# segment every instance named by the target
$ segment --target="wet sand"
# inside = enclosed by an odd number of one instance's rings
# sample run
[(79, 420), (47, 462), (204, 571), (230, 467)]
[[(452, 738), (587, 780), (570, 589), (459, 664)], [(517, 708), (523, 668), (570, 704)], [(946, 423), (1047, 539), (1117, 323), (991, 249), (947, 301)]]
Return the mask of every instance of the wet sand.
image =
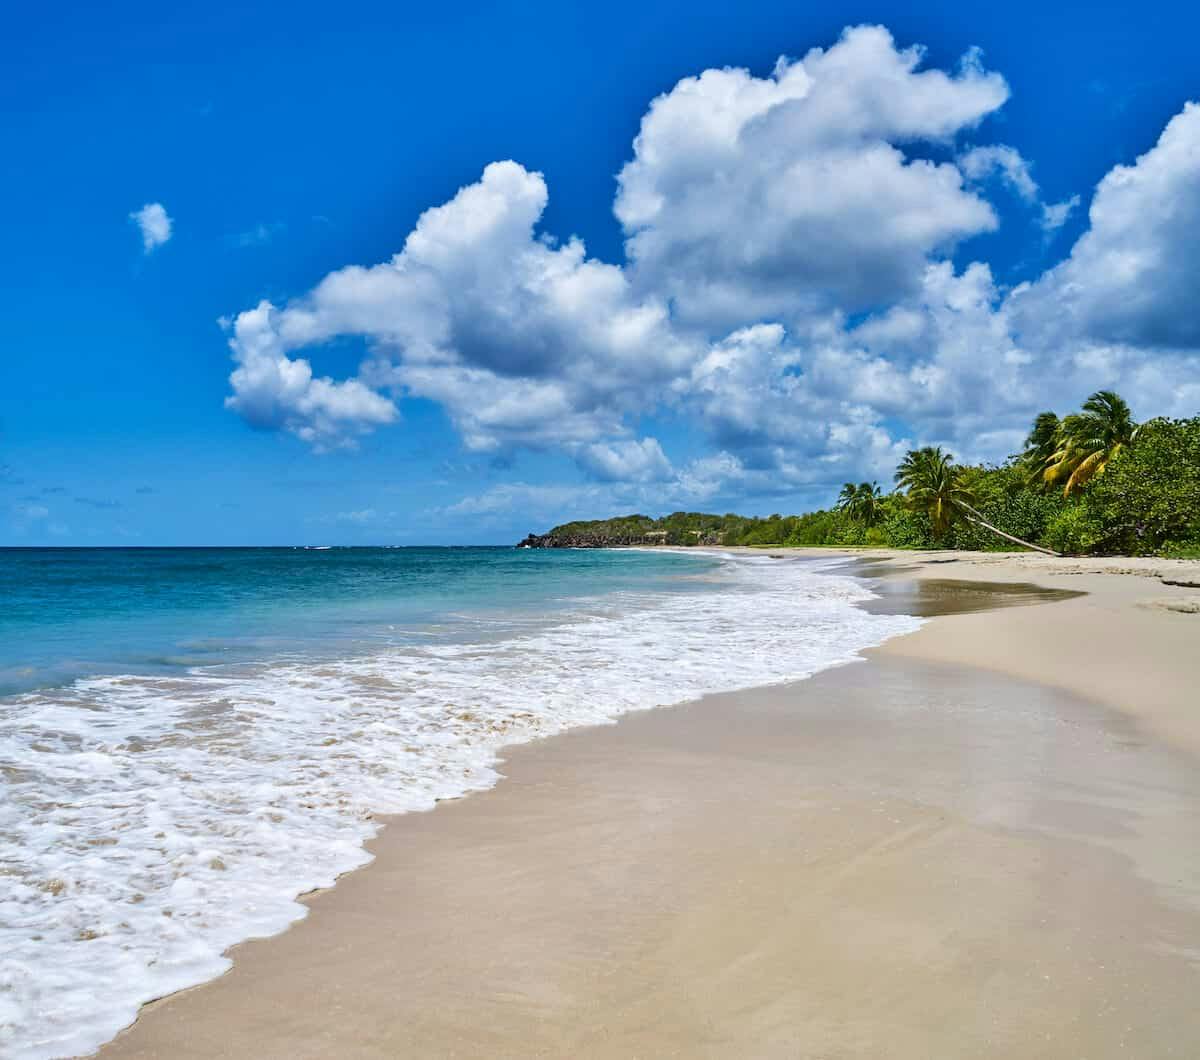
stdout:
[[(912, 580), (898, 576), (873, 579), (873, 588), (879, 598), (861, 604), (862, 609), (875, 614), (903, 614), (926, 618), (991, 611), (1003, 608), (1068, 600), (1085, 594), (1074, 590), (1049, 588), (1030, 583), (1014, 582), (967, 581), (936, 577)], [(858, 574), (869, 573), (870, 567), (853, 571)]]
[(1134, 718), (1152, 736), (1186, 751), (1200, 762), (1200, 562), (1120, 558), (1056, 559), (1035, 554), (987, 554), (956, 552), (926, 552), (855, 557), (851, 566), (874, 579), (874, 587), (886, 600), (891, 592), (940, 595), (936, 587), (945, 583), (989, 583), (1027, 594), (1018, 584), (1035, 587), (1041, 593), (1070, 594), (1051, 606), (1007, 607), (937, 619), (913, 635), (893, 640), (872, 654), (974, 666), (1053, 686)]
[[(986, 611), (960, 609), (850, 665), (797, 684), (720, 696), (511, 750), (497, 789), (392, 821), (372, 845), (376, 862), (307, 900), (313, 913), (282, 936), (236, 948), (234, 969), (218, 981), (153, 1004), (104, 1057), (959, 1057), (1200, 1056), (1200, 772), (1192, 755), (1200, 618), (1139, 603), (1158, 589), (1119, 575), (1109, 579), (1088, 595)], [(1085, 698), (1050, 665), (1036, 682), (1014, 673), (1047, 655), (1031, 647), (1066, 620), (1090, 633), (1096, 652), (1073, 660), (1111, 678), (1106, 696)], [(986, 589), (911, 586), (893, 591), (958, 606)], [(1126, 703), (1117, 676), (1125, 669), (1156, 693)], [(990, 569), (991, 582), (1053, 581), (1012, 566)], [(937, 567), (892, 574), (889, 560), (870, 568), (875, 576), (933, 580)], [(1060, 653), (1079, 650), (1073, 634), (1059, 636)], [(974, 664), (946, 663), (937, 656), (956, 651)]]

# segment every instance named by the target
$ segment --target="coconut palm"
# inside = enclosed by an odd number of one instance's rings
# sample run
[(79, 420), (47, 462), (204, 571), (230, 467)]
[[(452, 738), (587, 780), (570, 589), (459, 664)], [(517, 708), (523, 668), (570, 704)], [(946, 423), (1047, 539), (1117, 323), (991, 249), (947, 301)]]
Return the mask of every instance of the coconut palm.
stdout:
[(956, 519), (963, 518), (1007, 540), (1037, 551), (1055, 555), (1050, 551), (1006, 533), (986, 521), (973, 505), (974, 499), (969, 476), (963, 469), (955, 466), (951, 455), (938, 447), (926, 447), (906, 454), (895, 475), (897, 484), (905, 493), (910, 506), (927, 514), (936, 537), (942, 538)]
[(1059, 434), (1061, 423), (1057, 414), (1051, 411), (1045, 411), (1038, 414), (1025, 441), (1021, 459), (1029, 471), (1030, 484), (1040, 483), (1045, 485), (1045, 473), (1059, 447)]
[(852, 513), (856, 519), (868, 527), (874, 526), (878, 521), (882, 513), (882, 503), (883, 495), (882, 491), (876, 482), (861, 482), (857, 488), (854, 508)]
[(936, 537), (943, 537), (960, 513), (956, 502), (973, 499), (962, 483), (962, 477), (952, 461), (952, 456), (939, 447), (926, 447), (907, 453), (895, 474), (896, 483), (905, 492), (910, 506), (927, 514)]
[(839, 495), (836, 508), (848, 515), (851, 519), (868, 527), (874, 526), (880, 517), (883, 494), (877, 483), (862, 482), (856, 485), (852, 483), (845, 483)]
[(1046, 463), (1045, 478), (1047, 482), (1064, 482), (1063, 491), (1066, 496), (1080, 489), (1095, 476), (1103, 473), (1109, 463), (1123, 448), (1136, 440), (1139, 426), (1133, 419), (1128, 404), (1114, 391), (1101, 390), (1093, 394), (1084, 402), (1081, 412), (1067, 416), (1060, 423), (1058, 433), (1058, 447)]
[(857, 488), (855, 484), (850, 482), (845, 482), (838, 496), (835, 506), (836, 510), (840, 511), (849, 515), (855, 503), (857, 495)]

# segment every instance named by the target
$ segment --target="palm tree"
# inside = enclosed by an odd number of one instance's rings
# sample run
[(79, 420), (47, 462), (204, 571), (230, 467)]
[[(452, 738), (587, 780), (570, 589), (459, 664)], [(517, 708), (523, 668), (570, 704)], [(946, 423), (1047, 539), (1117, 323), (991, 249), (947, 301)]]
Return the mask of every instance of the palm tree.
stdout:
[(1083, 404), (1081, 412), (1064, 417), (1059, 426), (1057, 449), (1047, 461), (1045, 476), (1047, 482), (1065, 481), (1063, 492), (1068, 495), (1080, 489), (1095, 476), (1103, 473), (1109, 463), (1122, 448), (1136, 441), (1139, 426), (1133, 419), (1128, 404), (1114, 391), (1101, 390), (1091, 395)]
[(906, 492), (909, 505), (928, 514), (936, 538), (944, 536), (957, 516), (956, 502), (972, 499), (962, 483), (962, 477), (952, 462), (952, 456), (939, 447), (926, 447), (907, 453), (894, 475), (897, 485)]
[(965, 471), (955, 466), (951, 455), (938, 447), (927, 447), (907, 453), (896, 471), (896, 482), (905, 492), (909, 505), (927, 514), (936, 537), (942, 538), (956, 519), (963, 518), (1005, 539), (1031, 549), (1052, 555), (1056, 553), (1006, 533), (986, 521), (973, 505), (974, 497)]
[(1061, 423), (1057, 414), (1051, 411), (1045, 411), (1038, 414), (1025, 441), (1025, 447), (1020, 458), (1030, 471), (1029, 484), (1040, 483), (1046, 486), (1045, 473), (1059, 447), (1059, 434)]
[(836, 508), (849, 516), (853, 521), (861, 523), (868, 527), (874, 526), (880, 517), (883, 494), (877, 483), (862, 482), (856, 485), (852, 483), (845, 483), (839, 495)]
[(857, 493), (857, 488), (854, 483), (845, 482), (839, 494), (835, 505), (835, 509), (844, 513), (850, 515), (855, 504)]
[(882, 491), (876, 482), (862, 482), (858, 485), (852, 514), (855, 518), (869, 528), (873, 526), (878, 522), (882, 509)]

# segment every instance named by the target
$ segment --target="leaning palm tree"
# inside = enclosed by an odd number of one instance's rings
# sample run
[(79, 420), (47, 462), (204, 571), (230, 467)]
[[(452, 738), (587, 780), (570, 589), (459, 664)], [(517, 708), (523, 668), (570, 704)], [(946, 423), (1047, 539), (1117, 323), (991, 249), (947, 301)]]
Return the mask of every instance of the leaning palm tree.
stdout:
[(1093, 478), (1103, 473), (1109, 463), (1123, 448), (1136, 440), (1139, 426), (1133, 419), (1128, 405), (1116, 392), (1103, 390), (1091, 395), (1084, 403), (1080, 413), (1069, 415), (1061, 421), (1058, 432), (1058, 447), (1047, 462), (1044, 475), (1047, 482), (1064, 482), (1063, 491), (1066, 496), (1080, 489)]
[(895, 477), (898, 485), (905, 493), (910, 506), (927, 514), (936, 538), (942, 538), (956, 519), (963, 518), (1005, 539), (1030, 549), (1052, 555), (1056, 553), (1004, 532), (986, 521), (973, 505), (974, 499), (968, 478), (963, 469), (955, 466), (951, 455), (938, 447), (927, 447), (907, 453), (897, 470)]
[(1059, 435), (1061, 423), (1057, 414), (1052, 411), (1045, 411), (1038, 414), (1025, 441), (1024, 449), (1021, 455), (1021, 460), (1029, 472), (1029, 483), (1046, 485), (1045, 473), (1059, 447)]

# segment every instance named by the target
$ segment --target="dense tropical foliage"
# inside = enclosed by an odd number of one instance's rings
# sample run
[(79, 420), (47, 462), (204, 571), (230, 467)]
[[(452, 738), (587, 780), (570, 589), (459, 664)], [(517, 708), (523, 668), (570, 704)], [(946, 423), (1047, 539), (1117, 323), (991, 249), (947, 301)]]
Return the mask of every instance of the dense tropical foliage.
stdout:
[(1157, 419), (1138, 425), (1124, 400), (1111, 391), (1098, 391), (1078, 411), (1061, 417), (1049, 411), (1036, 416), (1022, 451), (999, 465), (958, 465), (945, 450), (931, 446), (908, 452), (895, 474), (897, 490), (885, 495), (875, 483), (845, 483), (834, 508), (793, 516), (772, 515), (765, 518), (678, 512), (660, 519), (639, 515), (555, 527), (540, 543), (794, 545), (877, 546), (1003, 550), (1026, 546), (1073, 554), (1095, 553), (1200, 557), (1200, 417), (1183, 420)]

